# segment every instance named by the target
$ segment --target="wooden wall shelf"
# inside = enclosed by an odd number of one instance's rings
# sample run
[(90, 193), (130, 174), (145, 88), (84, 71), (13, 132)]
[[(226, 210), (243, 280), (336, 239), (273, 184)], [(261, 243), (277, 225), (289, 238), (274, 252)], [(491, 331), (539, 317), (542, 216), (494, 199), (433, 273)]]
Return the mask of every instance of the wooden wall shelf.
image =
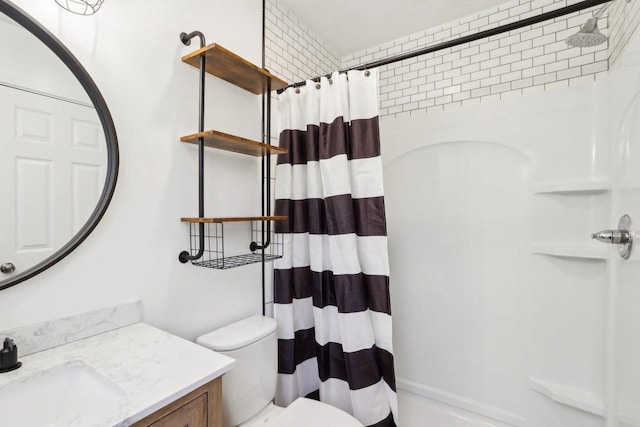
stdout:
[[(286, 149), (214, 130), (204, 131), (205, 106), (204, 73), (206, 72), (242, 88), (257, 95), (263, 95), (262, 110), (263, 129), (266, 122), (266, 141), (271, 142), (271, 91), (286, 87), (288, 83), (215, 43), (203, 47), (181, 58), (183, 62), (197, 68), (200, 72), (199, 109), (200, 107), (199, 133), (182, 137), (181, 142), (199, 144), (202, 140), (203, 146), (263, 158), (263, 180), (266, 176), (266, 189), (263, 181), (262, 192), (262, 214), (270, 214), (270, 182), (271, 178), (270, 155), (286, 153)], [(280, 221), (289, 219), (284, 216), (250, 216), (252, 217), (182, 218), (180, 221), (189, 223), (190, 235), (190, 251), (181, 251), (178, 258), (181, 263), (190, 262), (194, 265), (218, 269), (224, 269), (281, 258), (284, 246), (283, 237), (272, 230), (270, 221)], [(224, 233), (224, 223), (250, 222), (252, 241), (247, 247), (252, 253), (225, 257)], [(182, 44), (188, 45), (193, 38), (199, 37), (202, 46), (206, 44), (204, 35), (198, 31), (180, 34)], [(199, 150), (199, 193), (204, 194), (203, 150)], [(266, 303), (264, 297), (265, 277), (263, 268), (262, 284), (263, 288), (263, 308)], [(202, 196), (199, 203), (199, 212), (204, 212), (204, 204)], [(266, 220), (266, 232), (259, 225), (264, 225)]]
[(287, 216), (254, 216), (252, 217), (228, 217), (206, 218), (200, 218), (196, 217), (192, 218), (185, 217), (180, 219), (182, 222), (195, 223), (214, 223), (237, 222), (262, 221), (281, 221), (289, 219)]
[(288, 86), (288, 83), (273, 75), (266, 70), (255, 65), (221, 46), (214, 43), (182, 57), (182, 61), (199, 69), (200, 65), (199, 57), (204, 54), (206, 58), (206, 72), (216, 76), (255, 94), (262, 94), (267, 91), (269, 81), (271, 90), (276, 90)]
[(287, 149), (236, 136), (213, 130), (207, 131), (181, 137), (182, 142), (194, 144), (198, 144), (200, 136), (204, 138), (205, 146), (212, 148), (258, 157), (269, 154), (279, 154), (286, 153)]

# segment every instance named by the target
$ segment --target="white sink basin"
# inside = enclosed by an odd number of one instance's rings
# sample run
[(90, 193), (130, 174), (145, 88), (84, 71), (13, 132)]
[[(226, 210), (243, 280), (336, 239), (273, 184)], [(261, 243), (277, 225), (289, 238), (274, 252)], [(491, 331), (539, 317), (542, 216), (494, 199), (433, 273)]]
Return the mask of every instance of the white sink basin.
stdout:
[(100, 408), (111, 406), (115, 409), (125, 402), (124, 391), (82, 361), (74, 361), (63, 365), (59, 365), (30, 375), (24, 378), (10, 382), (0, 386), (0, 410), (1, 424), (8, 426), (37, 427), (89, 426), (92, 419), (91, 414)]

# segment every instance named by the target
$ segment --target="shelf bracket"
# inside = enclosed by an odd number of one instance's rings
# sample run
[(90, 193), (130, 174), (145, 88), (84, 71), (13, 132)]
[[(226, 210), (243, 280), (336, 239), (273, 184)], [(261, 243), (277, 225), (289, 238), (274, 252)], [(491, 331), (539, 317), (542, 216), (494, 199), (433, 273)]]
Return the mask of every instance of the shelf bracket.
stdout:
[[(205, 96), (205, 77), (206, 59), (205, 55), (200, 55), (200, 61), (199, 98), (199, 132), (204, 132)], [(199, 217), (204, 219), (204, 149), (205, 145), (204, 141), (204, 137), (200, 137), (198, 145), (199, 183)], [(204, 231), (204, 223), (199, 223), (199, 248), (197, 253), (193, 255), (186, 251), (182, 251), (179, 255), (179, 262), (184, 263), (196, 260), (202, 257), (204, 253), (204, 246), (205, 242)], [(197, 36), (200, 40), (201, 49), (206, 45), (205, 37), (201, 31), (194, 31), (190, 33), (181, 32), (180, 39), (183, 44), (187, 46), (191, 44), (191, 39)]]
[(198, 31), (194, 31), (190, 33), (188, 33), (188, 34), (184, 32), (180, 33), (180, 39), (183, 44), (187, 46), (191, 45), (191, 39), (197, 36), (200, 40), (200, 46), (201, 48), (205, 46), (206, 44), (205, 37), (202, 32)]
[[(262, 158), (262, 208), (262, 216), (271, 215), (271, 152), (267, 152)], [(271, 133), (271, 82), (267, 81), (267, 90), (263, 96), (263, 109), (265, 102), (264, 96), (266, 98), (266, 117), (263, 113), (263, 143), (270, 145)], [(262, 223), (262, 245), (258, 245), (255, 241), (250, 243), (250, 249), (252, 253), (258, 250), (263, 250), (268, 248), (271, 242), (271, 221), (266, 221), (266, 236), (265, 233), (265, 220)], [(266, 138), (264, 130), (266, 120)]]

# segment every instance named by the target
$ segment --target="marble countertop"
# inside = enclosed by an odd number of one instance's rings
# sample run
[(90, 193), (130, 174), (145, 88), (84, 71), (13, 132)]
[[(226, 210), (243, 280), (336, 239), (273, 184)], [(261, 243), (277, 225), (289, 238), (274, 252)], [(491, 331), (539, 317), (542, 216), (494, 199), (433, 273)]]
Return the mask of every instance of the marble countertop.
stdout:
[(71, 420), (64, 425), (86, 427), (127, 426), (143, 418), (182, 396), (220, 376), (232, 368), (235, 360), (186, 340), (143, 323), (137, 323), (19, 358), (23, 365), (20, 369), (0, 375), (0, 394), (4, 386), (17, 382), (28, 381), (46, 371), (70, 364), (85, 364), (122, 390), (124, 397), (115, 405), (105, 405), (91, 411), (90, 419)]

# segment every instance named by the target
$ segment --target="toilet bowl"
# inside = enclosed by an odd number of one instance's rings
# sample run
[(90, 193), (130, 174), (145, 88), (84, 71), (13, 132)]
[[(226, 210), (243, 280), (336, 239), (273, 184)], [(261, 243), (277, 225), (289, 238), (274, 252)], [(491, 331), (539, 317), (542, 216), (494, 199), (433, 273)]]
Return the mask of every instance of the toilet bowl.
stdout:
[(278, 415), (274, 418), (264, 424), (265, 427), (298, 427), (302, 426), (309, 427), (325, 427), (329, 426), (350, 427), (362, 427), (363, 425), (350, 415), (339, 409), (318, 401), (305, 398), (298, 398)]
[(203, 335), (197, 339), (197, 343), (210, 349), (236, 359), (236, 366), (223, 377), (222, 395), (223, 405), (223, 427), (301, 427), (364, 427), (354, 417), (339, 409), (321, 402), (300, 397), (285, 409), (272, 404), (275, 395), (277, 376), (277, 340), (275, 320), (262, 316), (253, 316)]

